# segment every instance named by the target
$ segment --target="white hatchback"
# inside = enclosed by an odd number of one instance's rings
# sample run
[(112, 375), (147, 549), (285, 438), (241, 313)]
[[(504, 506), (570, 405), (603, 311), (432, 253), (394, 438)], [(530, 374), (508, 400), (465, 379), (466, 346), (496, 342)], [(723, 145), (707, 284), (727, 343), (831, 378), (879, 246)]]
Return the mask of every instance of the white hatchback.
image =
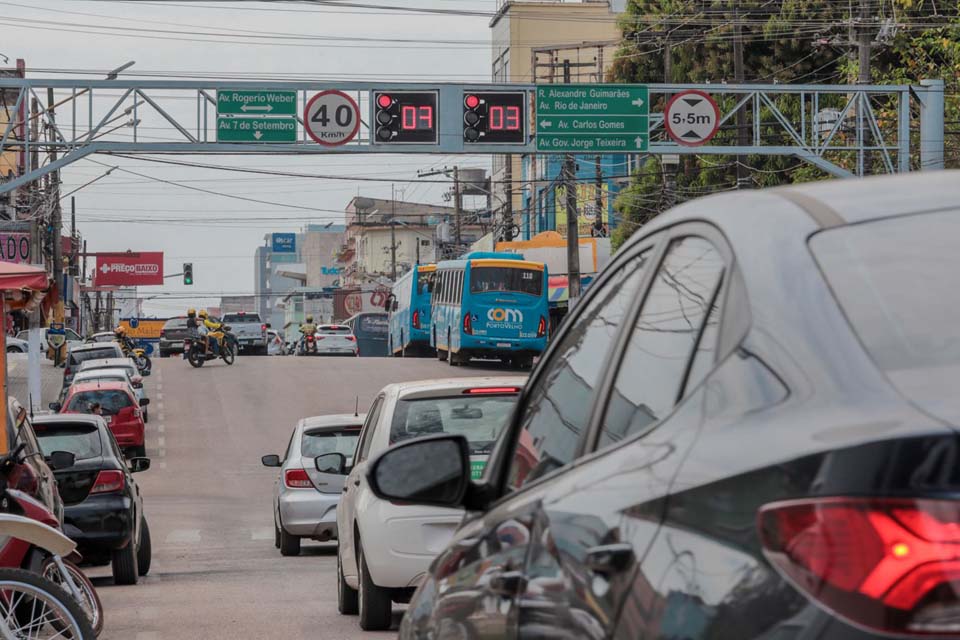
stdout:
[(406, 439), (435, 434), (461, 434), (468, 439), (473, 474), (476, 479), (482, 475), (487, 458), (509, 417), (526, 377), (509, 376), (447, 379), (391, 384), (384, 388), (372, 404), (361, 432), (353, 468), (348, 475), (337, 510), (338, 536), (338, 610), (343, 614), (359, 614), (361, 629), (383, 630), (390, 628), (393, 601), (406, 602), (426, 574), (431, 561), (448, 543), (463, 517), (462, 509), (404, 505), (378, 499), (370, 490), (366, 476), (368, 461), (393, 444)]

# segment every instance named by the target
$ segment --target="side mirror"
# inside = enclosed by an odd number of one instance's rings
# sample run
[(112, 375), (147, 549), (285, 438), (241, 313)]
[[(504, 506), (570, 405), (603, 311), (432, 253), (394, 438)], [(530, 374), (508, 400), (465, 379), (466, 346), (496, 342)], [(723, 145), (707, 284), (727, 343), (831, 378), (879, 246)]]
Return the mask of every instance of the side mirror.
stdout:
[(139, 400), (139, 404), (141, 407), (146, 406), (150, 404), (150, 399), (148, 398), (144, 398)]
[(346, 466), (346, 457), (341, 453), (334, 452), (321, 455), (315, 458), (315, 467), (318, 472), (339, 475), (344, 475), (344, 470)]
[(48, 408), (54, 412), (60, 412), (60, 411), (62, 407), (61, 403), (57, 402), (52, 402), (48, 404)]
[(368, 470), (368, 480), (373, 493), (381, 499), (409, 502), (416, 504), (449, 507), (461, 506), (470, 481), (469, 447), (465, 437), (457, 435), (440, 435), (413, 439), (391, 447), (374, 459)]
[(150, 458), (142, 457), (136, 457), (129, 459), (129, 468), (131, 473), (136, 473), (148, 470), (151, 466), (151, 462)]
[(62, 451), (53, 451), (47, 458), (48, 465), (55, 471), (58, 470), (67, 469), (74, 466), (76, 458), (72, 452)]
[(281, 463), (280, 456), (272, 454), (262, 456), (261, 461), (262, 465), (266, 467), (280, 467)]
[(387, 312), (391, 311), (395, 309), (396, 298), (394, 294), (389, 294), (384, 302), (383, 307)]
[(266, 322), (266, 327), (267, 329), (271, 329), (272, 328), (272, 324), (268, 322), (267, 324)]

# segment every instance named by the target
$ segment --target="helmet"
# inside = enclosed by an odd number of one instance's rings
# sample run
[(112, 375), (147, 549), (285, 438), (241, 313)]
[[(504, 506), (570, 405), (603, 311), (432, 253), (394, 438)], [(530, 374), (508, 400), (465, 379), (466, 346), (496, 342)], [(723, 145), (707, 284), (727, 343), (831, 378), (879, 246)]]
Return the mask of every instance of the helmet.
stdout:
[(193, 308), (189, 308), (187, 311), (187, 315), (191, 317), (196, 315), (196, 309)]
[(114, 333), (117, 335), (123, 335), (126, 331), (125, 327), (121, 325), (122, 326), (118, 326), (114, 329)]
[(308, 323), (312, 323), (314, 319), (312, 315), (307, 315), (306, 318), (306, 322)]
[(208, 316), (208, 314), (206, 310), (205, 309), (201, 309), (198, 314), (200, 318), (207, 318)]

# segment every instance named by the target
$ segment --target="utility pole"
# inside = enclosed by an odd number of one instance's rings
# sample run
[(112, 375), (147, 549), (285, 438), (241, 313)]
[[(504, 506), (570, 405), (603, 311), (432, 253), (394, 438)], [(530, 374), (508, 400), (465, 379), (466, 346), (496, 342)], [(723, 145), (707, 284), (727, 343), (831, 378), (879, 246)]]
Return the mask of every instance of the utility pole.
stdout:
[(870, 27), (869, 0), (859, 0), (859, 10), (857, 43), (859, 60), (858, 81), (859, 84), (870, 84), (871, 80), (871, 62), (872, 30)]
[(505, 201), (502, 219), (504, 231), (503, 237), (507, 241), (512, 241), (513, 237), (512, 231), (513, 223), (513, 209), (512, 204), (513, 192), (512, 188), (513, 174), (513, 158), (511, 154), (506, 154), (505, 179)]
[[(666, 210), (674, 206), (676, 199), (676, 172), (678, 168), (678, 164), (673, 162), (667, 162), (667, 156), (661, 156), (660, 160), (663, 178), (664, 187), (663, 200), (660, 210)], [(665, 38), (663, 51), (664, 57), (664, 83), (668, 84), (672, 83), (672, 53), (670, 43), (669, 35)], [(670, 96), (664, 96), (665, 103), (670, 100)]]
[(455, 236), (455, 242), (459, 253), (462, 240), (462, 195), (459, 177), (459, 167), (454, 165), (453, 170), (454, 192), (454, 196)]
[(395, 230), (396, 223), (395, 218), (396, 214), (395, 185), (391, 183), (391, 212), (390, 227), (391, 249), (391, 280), (395, 283), (397, 279), (396, 243)]
[[(53, 200), (53, 206), (51, 214), (51, 222), (53, 241), (53, 265), (52, 272), (57, 294), (53, 312), (53, 322), (64, 323), (64, 299), (65, 293), (62, 254), (62, 209), (60, 203), (60, 174), (59, 169), (52, 173), (52, 186), (49, 197)], [(54, 88), (48, 88), (47, 92), (49, 128), (50, 127), (49, 135), (51, 139), (55, 136), (54, 121), (55, 117), (54, 108)], [(54, 358), (56, 364), (62, 362), (65, 351), (65, 344), (58, 348)], [(56, 162), (57, 158), (56, 146), (52, 146), (50, 152), (51, 162)]]
[[(565, 154), (564, 159), (562, 177), (564, 188), (566, 204), (567, 228), (567, 258), (568, 288), (568, 310), (572, 309), (581, 292), (581, 286), (579, 256), (579, 235), (577, 205), (577, 197), (575, 180), (576, 166), (574, 154)], [(571, 84), (570, 62), (567, 58), (563, 64), (563, 72), (564, 84)]]
[[(733, 43), (734, 63), (734, 80), (736, 84), (743, 84), (745, 80), (744, 45), (741, 18), (739, 11), (739, 0), (734, 0), (734, 39)], [(746, 105), (739, 108), (736, 115), (737, 131), (737, 145), (743, 147), (749, 146), (749, 133), (747, 128)], [(748, 188), (750, 180), (749, 173), (746, 166), (746, 157), (738, 154), (736, 162), (737, 189)]]

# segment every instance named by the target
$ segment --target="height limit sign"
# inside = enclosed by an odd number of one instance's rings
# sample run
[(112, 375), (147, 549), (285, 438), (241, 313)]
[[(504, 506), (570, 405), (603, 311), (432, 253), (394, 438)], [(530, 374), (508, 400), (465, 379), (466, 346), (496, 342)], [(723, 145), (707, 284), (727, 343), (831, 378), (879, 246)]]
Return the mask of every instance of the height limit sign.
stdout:
[(538, 86), (536, 90), (536, 121), (537, 147), (539, 151), (577, 153), (633, 153), (646, 151), (649, 144), (649, 90), (644, 85), (582, 84)]

